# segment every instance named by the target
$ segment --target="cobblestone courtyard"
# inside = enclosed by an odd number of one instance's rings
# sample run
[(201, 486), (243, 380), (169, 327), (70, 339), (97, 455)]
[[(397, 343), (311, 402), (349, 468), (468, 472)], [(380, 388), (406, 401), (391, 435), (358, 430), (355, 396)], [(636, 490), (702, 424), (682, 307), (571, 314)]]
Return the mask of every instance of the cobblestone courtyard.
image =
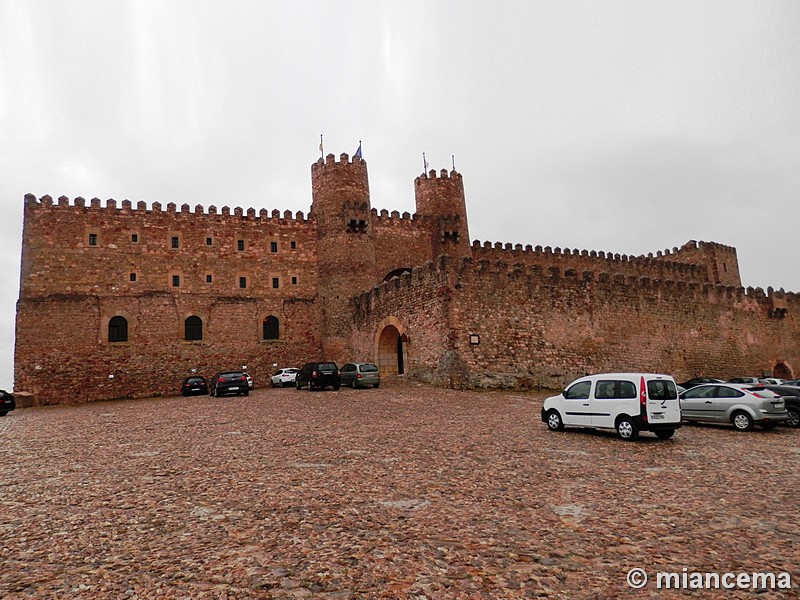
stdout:
[[(258, 389), (249, 398), (166, 398), (16, 410), (0, 422), (0, 597), (5, 598), (586, 598), (800, 598), (800, 431), (784, 429), (739, 433), (723, 427), (684, 427), (668, 442), (646, 433), (638, 443), (626, 443), (605, 432), (548, 432), (538, 416), (543, 395), (512, 392), (462, 392), (388, 382), (378, 390), (307, 391)], [(664, 591), (651, 584), (638, 591), (626, 585), (626, 573), (636, 566), (654, 572), (790, 572), (794, 589), (773, 591)]]

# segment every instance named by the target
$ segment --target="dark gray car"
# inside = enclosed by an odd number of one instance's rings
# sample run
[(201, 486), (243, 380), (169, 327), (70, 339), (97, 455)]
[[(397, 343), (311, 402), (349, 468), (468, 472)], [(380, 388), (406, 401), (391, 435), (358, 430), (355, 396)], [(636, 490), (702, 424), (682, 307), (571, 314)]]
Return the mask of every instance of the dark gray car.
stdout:
[(296, 389), (304, 389), (312, 390), (316, 388), (324, 389), (325, 387), (330, 386), (335, 390), (340, 389), (340, 372), (335, 362), (319, 361), (305, 364), (298, 373), (295, 380)]

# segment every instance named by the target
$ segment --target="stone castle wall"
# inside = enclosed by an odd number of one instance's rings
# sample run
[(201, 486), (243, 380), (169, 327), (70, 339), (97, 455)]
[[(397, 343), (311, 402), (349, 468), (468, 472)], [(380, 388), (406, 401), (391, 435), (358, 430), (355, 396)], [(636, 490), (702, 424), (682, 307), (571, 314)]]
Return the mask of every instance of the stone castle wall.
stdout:
[[(618, 371), (652, 371), (669, 373), (680, 379), (702, 374), (730, 377), (737, 375), (771, 373), (779, 363), (794, 374), (800, 362), (800, 323), (796, 317), (800, 302), (798, 294), (680, 281), (664, 281), (630, 275), (533, 267), (518, 263), (464, 260), (457, 261), (444, 257), (413, 276), (405, 276), (354, 299), (357, 328), (362, 331), (390, 316), (397, 316), (412, 333), (429, 328), (428, 320), (417, 322), (413, 306), (427, 302), (431, 281), (438, 282), (440, 298), (448, 298), (447, 343), (437, 345), (438, 356), (430, 356), (430, 349), (415, 342), (413, 333), (409, 352), (416, 360), (418, 377), (432, 378), (435, 365), (447, 360), (446, 352), (455, 353), (459, 359), (448, 361), (454, 368), (453, 380), (467, 387), (558, 387), (584, 373)], [(774, 306), (785, 306), (787, 311), (779, 317), (774, 316)]]

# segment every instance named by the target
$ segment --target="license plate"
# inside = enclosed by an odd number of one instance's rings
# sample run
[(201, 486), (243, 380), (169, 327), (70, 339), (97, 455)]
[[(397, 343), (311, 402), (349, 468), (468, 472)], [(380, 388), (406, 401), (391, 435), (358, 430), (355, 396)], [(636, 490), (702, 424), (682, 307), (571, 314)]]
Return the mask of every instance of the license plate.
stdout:
[(652, 420), (663, 420), (665, 417), (666, 416), (662, 413), (653, 413), (651, 417)]
[(238, 387), (229, 387), (228, 389), (232, 391), (238, 390), (240, 388)]

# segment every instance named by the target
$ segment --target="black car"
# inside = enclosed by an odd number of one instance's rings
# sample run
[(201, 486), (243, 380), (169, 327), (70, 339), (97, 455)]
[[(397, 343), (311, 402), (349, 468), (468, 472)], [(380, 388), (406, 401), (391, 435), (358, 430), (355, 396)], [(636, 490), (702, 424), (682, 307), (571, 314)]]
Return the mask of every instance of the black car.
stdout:
[(218, 397), (225, 395), (240, 395), (249, 396), (249, 387), (247, 377), (243, 371), (226, 371), (215, 374), (211, 379), (209, 383), (209, 395)]
[(786, 426), (796, 428), (800, 427), (800, 388), (794, 386), (780, 385), (764, 385), (765, 388), (777, 394), (783, 398), (787, 412), (789, 413), (789, 419), (782, 423)]
[(693, 387), (701, 384), (714, 383), (723, 383), (724, 380), (715, 378), (707, 377), (695, 377), (677, 385), (685, 389), (689, 389)]
[(0, 390), (0, 416), (6, 416), (12, 409), (13, 411), (16, 407), (14, 395), (4, 390)]
[(332, 362), (319, 361), (305, 364), (298, 373), (295, 381), (296, 389), (301, 389), (305, 388), (311, 390), (315, 388), (319, 388), (323, 389), (328, 386), (332, 386), (334, 390), (340, 389), (340, 372), (336, 364)]
[(204, 377), (200, 376), (192, 376), (184, 379), (181, 385), (181, 396), (200, 395), (205, 395), (209, 392), (207, 383)]

